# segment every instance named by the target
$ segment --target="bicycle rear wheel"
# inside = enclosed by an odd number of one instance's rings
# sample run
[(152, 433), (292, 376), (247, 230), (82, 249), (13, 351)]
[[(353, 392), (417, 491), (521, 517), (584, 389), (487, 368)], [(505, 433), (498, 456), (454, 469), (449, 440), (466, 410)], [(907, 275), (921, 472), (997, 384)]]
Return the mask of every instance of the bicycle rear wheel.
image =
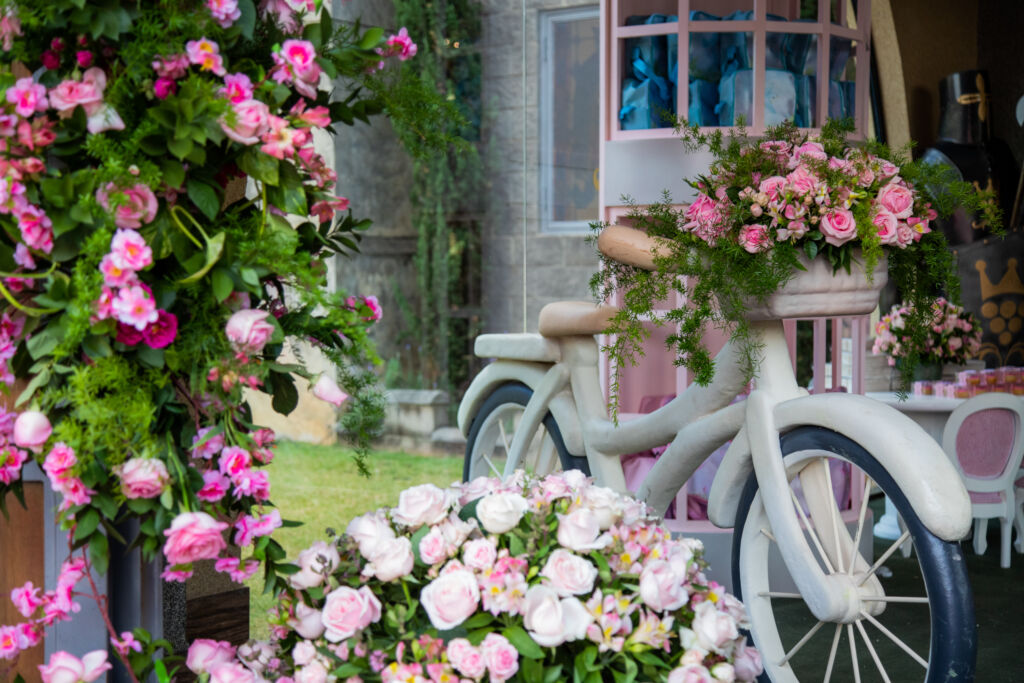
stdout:
[[(751, 474), (741, 498), (733, 541), (733, 592), (747, 605), (752, 642), (761, 651), (765, 672), (760, 681), (778, 683), (898, 681), (973, 682), (977, 644), (972, 593), (960, 544), (939, 540), (924, 526), (891, 476), (865, 449), (847, 437), (820, 427), (800, 427), (781, 436), (781, 446), (790, 482), (790, 495), (823, 570), (828, 574), (847, 573), (853, 591), (848, 615), (823, 622), (809, 612), (785, 568), (763, 505), (755, 476)], [(906, 533), (894, 543), (884, 542), (876, 546), (877, 561), (852, 552), (874, 537), (865, 511), (874, 483), (893, 501), (905, 524)], [(847, 501), (854, 490), (836, 479), (853, 482), (858, 471), (866, 475), (858, 490), (864, 503), (843, 518), (835, 499)], [(896, 552), (912, 542), (914, 551), (908, 559)], [(879, 577), (882, 565), (891, 568), (891, 577)]]
[[(487, 397), (474, 418), (468, 433), (463, 475), (465, 482), (481, 476), (503, 477), (513, 439), (520, 427), (522, 415), (533, 394), (530, 388), (520, 383), (507, 383), (499, 386)], [(523, 469), (540, 476), (559, 470), (578, 469), (590, 475), (585, 456), (572, 456), (567, 450), (553, 415), (548, 412), (513, 465), (513, 469)]]

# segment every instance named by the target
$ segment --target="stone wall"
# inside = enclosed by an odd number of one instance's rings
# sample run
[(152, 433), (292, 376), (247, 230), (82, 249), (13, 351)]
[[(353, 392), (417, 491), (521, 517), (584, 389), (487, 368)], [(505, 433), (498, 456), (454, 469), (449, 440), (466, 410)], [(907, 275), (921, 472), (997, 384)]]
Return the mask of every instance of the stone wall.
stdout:
[[(521, 3), (504, 0), (482, 0), (483, 18), (482, 61), (484, 102), (487, 112), (484, 134), (489, 146), (487, 153), (490, 186), (487, 217), (482, 235), (484, 328), (489, 332), (523, 332), (523, 256), (524, 172), (526, 181), (526, 329), (536, 331), (538, 313), (545, 303), (565, 299), (591, 300), (587, 282), (597, 266), (597, 257), (582, 235), (553, 235), (540, 233), (539, 114), (540, 12), (548, 10), (597, 5), (577, 0), (526, 0), (526, 92), (523, 96), (523, 20)], [(523, 161), (524, 106), (526, 113), (526, 165)]]

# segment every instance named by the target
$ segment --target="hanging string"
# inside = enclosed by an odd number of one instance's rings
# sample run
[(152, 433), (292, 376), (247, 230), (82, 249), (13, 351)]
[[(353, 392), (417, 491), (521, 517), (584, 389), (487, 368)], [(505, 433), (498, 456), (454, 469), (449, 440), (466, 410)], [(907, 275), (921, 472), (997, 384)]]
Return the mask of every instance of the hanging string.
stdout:
[(528, 331), (527, 314), (527, 193), (527, 73), (526, 35), (527, 21), (526, 0), (522, 0), (522, 140), (522, 240), (523, 244), (522, 253), (522, 329), (524, 333)]

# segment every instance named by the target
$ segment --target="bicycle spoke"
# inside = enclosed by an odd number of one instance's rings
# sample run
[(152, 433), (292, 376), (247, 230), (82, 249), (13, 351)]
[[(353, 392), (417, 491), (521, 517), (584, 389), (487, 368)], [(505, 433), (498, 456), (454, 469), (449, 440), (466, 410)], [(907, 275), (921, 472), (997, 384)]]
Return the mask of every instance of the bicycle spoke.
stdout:
[(850, 650), (855, 683), (860, 683), (861, 680), (860, 675), (855, 638), (852, 625), (847, 624), (847, 633), (850, 643)]
[(838, 573), (844, 573), (843, 556), (839, 540), (840, 536), (839, 529), (839, 524), (837, 517), (836, 505), (832, 502), (835, 498), (834, 489), (831, 474), (831, 468), (830, 463), (827, 459), (823, 459), (821, 463), (824, 468), (827, 490), (829, 515), (832, 523), (833, 539)]
[(875, 664), (885, 683), (891, 683), (890, 679), (887, 674), (863, 626), (862, 621), (857, 621), (856, 625)]
[(852, 576), (856, 564), (856, 560), (866, 518), (866, 513), (872, 481), (870, 478), (866, 478), (865, 489), (858, 517), (858, 525), (854, 542), (851, 551), (850, 563), (847, 569), (847, 573)]
[(858, 582), (857, 586), (859, 587), (865, 583), (884, 563), (910, 536), (910, 531), (905, 531), (880, 557), (872, 566), (867, 573), (862, 576)]
[(499, 420), (498, 424), (501, 437), (507, 458), (511, 458), (510, 449), (510, 445), (508, 441), (503, 421)]
[(773, 542), (777, 542), (774, 536), (771, 532), (766, 529), (762, 528), (761, 530), (760, 528), (760, 533), (767, 537), (767, 538)]
[(803, 509), (792, 488), (789, 491), (799, 517), (807, 529), (812, 541), (817, 549), (829, 573), (836, 573), (826, 553), (825, 552), (815, 529), (810, 523)]
[(785, 656), (778, 662), (778, 666), (783, 666), (797, 653), (824, 624), (826, 622), (820, 621), (809, 630)]
[(837, 624), (829, 656), (829, 658), (825, 674), (824, 683), (830, 683), (832, 673), (838, 648), (838, 646), (842, 631), (842, 624)]
[(481, 457), (485, 460), (492, 471), (499, 478), (503, 476), (503, 472), (499, 471), (498, 469), (491, 460), (489, 456), (485, 454), (481, 454)]
[(914, 659), (923, 667), (927, 670), (928, 666), (927, 662), (905, 643), (891, 632), (886, 627), (865, 611), (861, 610), (861, 615), (873, 624), (885, 635)]
[(766, 591), (758, 593), (759, 597), (777, 598), (798, 599), (802, 599), (803, 597), (800, 593), (790, 593)]
[(875, 601), (880, 602), (903, 603), (928, 604), (930, 600), (926, 597), (898, 596), (872, 596), (870, 597), (862, 597), (862, 601)]

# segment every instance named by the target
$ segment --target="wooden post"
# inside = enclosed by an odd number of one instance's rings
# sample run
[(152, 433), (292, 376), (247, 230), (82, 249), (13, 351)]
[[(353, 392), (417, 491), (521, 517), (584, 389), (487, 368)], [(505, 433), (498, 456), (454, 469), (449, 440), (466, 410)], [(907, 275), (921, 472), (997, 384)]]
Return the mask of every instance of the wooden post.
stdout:
[[(11, 590), (30, 580), (36, 588), (44, 588), (45, 578), (44, 484), (39, 482), (24, 482), (24, 492), (27, 509), (22, 507), (12, 494), (6, 501), (9, 519), (0, 518), (0, 625), (14, 625), (25, 621), (24, 617), (17, 611), (9, 598)], [(37, 680), (39, 675), (37, 666), (44, 663), (44, 648), (42, 643), (34, 648), (21, 653), (13, 673), (19, 673), (28, 681)]]

